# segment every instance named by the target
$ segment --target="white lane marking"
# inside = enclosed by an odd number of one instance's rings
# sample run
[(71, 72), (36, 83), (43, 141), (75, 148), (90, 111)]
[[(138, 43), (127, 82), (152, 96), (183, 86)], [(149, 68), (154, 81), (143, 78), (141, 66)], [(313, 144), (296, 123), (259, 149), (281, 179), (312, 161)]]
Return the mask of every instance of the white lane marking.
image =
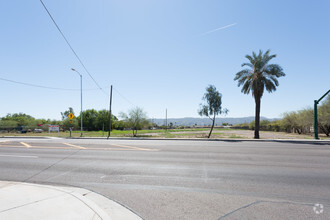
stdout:
[(62, 139), (64, 138), (56, 137), (46, 137), (49, 139), (53, 139), (58, 140), (58, 139)]
[(107, 176), (105, 175), (104, 175), (100, 177), (102, 179)]
[(40, 158), (37, 156), (28, 156), (14, 155), (0, 155), (0, 157), (11, 157), (26, 158)]
[(75, 145), (67, 143), (62, 143), (65, 145), (69, 146), (80, 149), (87, 149), (87, 148), (80, 146)]
[(143, 148), (131, 146), (122, 145), (116, 144), (109, 144), (111, 145), (120, 147), (127, 148), (135, 150), (146, 151), (159, 151), (157, 149), (153, 149)]
[(28, 144), (23, 142), (22, 142), (19, 143), (27, 147), (28, 148), (33, 147)]

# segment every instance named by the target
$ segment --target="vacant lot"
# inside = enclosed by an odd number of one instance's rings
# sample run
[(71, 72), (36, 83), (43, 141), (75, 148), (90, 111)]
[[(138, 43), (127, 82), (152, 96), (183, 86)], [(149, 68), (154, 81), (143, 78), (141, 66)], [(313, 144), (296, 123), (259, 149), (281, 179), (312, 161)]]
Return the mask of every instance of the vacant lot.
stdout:
[[(166, 131), (164, 130), (138, 130), (138, 137), (153, 138), (207, 138), (208, 132), (209, 134), (209, 129), (203, 128), (198, 128), (194, 129), (171, 129)], [(212, 133), (211, 138), (222, 139), (253, 139), (254, 134), (254, 130), (241, 130), (233, 129), (215, 128)], [(261, 139), (313, 139), (315, 134), (301, 134), (278, 132), (261, 131), (260, 133)], [(44, 133), (29, 133), (25, 134), (15, 133), (1, 133), (0, 136), (42, 136), (65, 137), (70, 137), (70, 131), (55, 133), (42, 132)], [(98, 131), (84, 131), (83, 134), (84, 137), (108, 137), (108, 132)], [(132, 137), (132, 131), (128, 130), (123, 131), (115, 130), (111, 132), (111, 137)], [(73, 137), (80, 137), (80, 131), (73, 131), (71, 135)], [(320, 133), (320, 139), (330, 139), (330, 138)]]

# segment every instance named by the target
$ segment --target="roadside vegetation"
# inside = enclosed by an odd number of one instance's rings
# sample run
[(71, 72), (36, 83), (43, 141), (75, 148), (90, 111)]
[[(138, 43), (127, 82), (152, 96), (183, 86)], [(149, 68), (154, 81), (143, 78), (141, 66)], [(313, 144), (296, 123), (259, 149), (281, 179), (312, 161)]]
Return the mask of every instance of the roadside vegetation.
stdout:
[[(7, 116), (0, 119), (0, 136), (51, 136), (70, 137), (69, 127), (72, 126), (72, 137), (80, 137), (80, 116), (74, 118), (72, 124), (69, 123), (70, 119), (66, 116), (74, 111), (70, 108), (66, 111), (62, 112), (62, 120), (38, 119), (23, 113), (8, 114)], [(162, 138), (207, 138), (210, 133), (211, 126), (203, 128), (198, 128), (179, 125), (175, 126), (170, 123), (167, 127), (163, 125), (159, 126), (146, 120), (146, 113), (142, 111), (144, 113), (140, 115), (142, 124), (139, 124), (133, 134), (133, 124), (128, 120), (131, 116), (128, 114), (120, 120), (116, 116), (112, 116), (112, 126), (111, 137), (143, 137), (147, 138), (151, 137)], [(282, 120), (270, 121), (264, 120), (260, 121), (260, 131), (264, 139), (274, 138), (275, 139), (289, 139), (293, 138), (308, 139), (313, 139), (314, 112), (312, 108), (307, 108), (296, 111), (284, 113)], [(93, 109), (83, 111), (84, 137), (107, 137), (109, 125), (109, 112), (105, 110), (97, 111)], [(212, 134), (212, 138), (227, 138), (231, 139), (254, 138), (255, 122), (239, 124), (229, 126), (226, 122), (220, 127), (215, 125)], [(321, 138), (329, 138), (330, 126), (330, 94), (319, 106), (318, 111), (319, 130)], [(48, 125), (60, 125), (60, 133), (55, 132), (51, 133), (48, 132)], [(43, 133), (33, 133), (34, 129), (42, 129)]]
[[(274, 121), (262, 120), (260, 123), (260, 130), (265, 131), (283, 132), (290, 133), (294, 133), (300, 135), (312, 134), (314, 131), (314, 110), (310, 107), (301, 110), (283, 113), (283, 119)], [(330, 136), (330, 95), (328, 95), (326, 99), (318, 108), (318, 123), (321, 134), (323, 134), (328, 137)], [(234, 128), (239, 129), (248, 129), (255, 130), (255, 123), (254, 121), (250, 123), (238, 124), (232, 127)]]
[[(270, 64), (269, 62), (276, 57), (276, 54), (271, 55), (268, 49), (264, 54), (260, 49), (258, 54), (254, 52), (250, 55), (245, 56), (250, 62), (240, 65), (247, 68), (236, 73), (234, 80), (238, 82), (238, 86), (242, 86), (241, 92), (245, 94), (251, 93), (255, 100), (255, 120), (250, 123), (232, 125), (224, 124), (220, 127), (215, 127), (215, 120), (218, 115), (225, 114), (229, 111), (222, 107), (222, 95), (213, 84), (207, 87), (203, 97), (204, 103), (200, 104), (199, 115), (208, 117), (212, 122), (210, 126), (201, 128), (191, 127), (187, 127), (183, 125), (174, 125), (171, 122), (166, 125), (158, 125), (148, 120), (146, 112), (141, 107), (136, 107), (130, 110), (126, 113), (121, 112), (118, 116), (110, 115), (109, 110), (103, 110), (87, 109), (82, 112), (83, 124), (81, 126), (81, 118), (80, 114), (76, 114), (71, 107), (61, 113), (61, 120), (41, 119), (37, 119), (24, 113), (20, 113), (8, 114), (4, 117), (0, 118), (0, 136), (26, 135), (35, 136), (53, 136), (68, 137), (71, 129), (71, 137), (79, 137), (81, 127), (83, 127), (83, 132), (85, 137), (106, 137), (110, 128), (112, 137), (147, 137), (170, 138), (210, 138), (212, 133), (212, 138), (231, 138), (235, 139), (246, 138), (260, 138), (259, 130), (263, 132), (264, 138), (296, 138), (297, 134), (299, 138), (311, 138), (314, 128), (314, 110), (310, 108), (284, 113), (282, 119), (275, 121), (260, 120), (260, 113), (261, 99), (265, 90), (269, 92), (274, 92), (279, 85), (278, 78), (286, 75), (278, 64)], [(318, 128), (322, 137), (329, 137), (330, 133), (330, 94), (319, 106), (318, 111)], [(52, 124), (59, 127), (59, 132), (53, 133), (47, 133)], [(71, 114), (76, 115), (72, 119), (68, 118)], [(329, 93), (328, 91), (319, 101)], [(269, 134), (269, 132), (276, 132), (276, 134)], [(252, 129), (255, 133), (251, 136)]]

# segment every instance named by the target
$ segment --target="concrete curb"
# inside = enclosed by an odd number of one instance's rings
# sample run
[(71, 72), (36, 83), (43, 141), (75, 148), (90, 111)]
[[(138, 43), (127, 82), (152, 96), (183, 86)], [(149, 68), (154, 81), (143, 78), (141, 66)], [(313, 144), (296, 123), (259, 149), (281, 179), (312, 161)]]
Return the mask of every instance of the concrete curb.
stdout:
[(0, 138), (10, 138), (25, 139), (51, 139), (55, 137), (41, 136), (0, 136)]
[[(113, 140), (165, 140), (172, 141), (170, 140), (177, 141), (215, 141), (236, 142), (244, 142), (242, 141), (251, 142), (304, 142), (313, 143), (328, 142), (330, 145), (330, 140), (324, 140), (304, 139), (215, 139), (209, 138), (211, 139), (201, 138), (147, 138), (141, 137), (143, 138), (138, 137), (132, 138), (134, 137), (111, 137), (108, 139)], [(100, 137), (77, 137), (69, 138), (70, 137), (64, 139), (96, 139), (105, 140), (108, 138)]]
[[(134, 137), (110, 137), (109, 140), (148, 140), (152, 141), (155, 140), (160, 141), (164, 140), (169, 141), (213, 141), (234, 142), (270, 142), (291, 143), (302, 143), (319, 144), (323, 145), (328, 144), (330, 144), (330, 140), (326, 140), (304, 139), (215, 139), (209, 138), (211, 139), (201, 138), (156, 138)], [(27, 137), (21, 136), (2, 136), (1, 138), (7, 138), (28, 139), (63, 139), (82, 140), (86, 139), (87, 140), (89, 139), (94, 140), (92, 139), (99, 140), (106, 140), (109, 138), (105, 137), (54, 137), (50, 137), (46, 136), (42, 137), (31, 136)]]
[(99, 194), (82, 188), (70, 187), (62, 187), (47, 185), (42, 185), (27, 183), (16, 182), (0, 181), (0, 219), (22, 219), (24, 215), (24, 219), (105, 219), (118, 219), (139, 220), (143, 219), (123, 206)]

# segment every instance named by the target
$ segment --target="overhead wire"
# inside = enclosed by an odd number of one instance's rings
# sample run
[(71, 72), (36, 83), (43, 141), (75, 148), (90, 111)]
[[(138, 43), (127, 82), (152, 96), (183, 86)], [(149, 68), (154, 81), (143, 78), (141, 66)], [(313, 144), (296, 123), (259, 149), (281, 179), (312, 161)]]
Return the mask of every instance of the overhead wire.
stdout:
[[(109, 96), (103, 89), (96, 81), (87, 69), (86, 67), (78, 55), (69, 42), (60, 28), (51, 14), (42, 0), (40, 0), (41, 3), (49, 16), (65, 41), (70, 48), (73, 53), (78, 60), (79, 62), (97, 86), (105, 95)], [(115, 91), (126, 101), (133, 106), (136, 106), (124, 96), (117, 90), (114, 88)]]
[[(62, 88), (48, 86), (35, 84), (24, 82), (17, 81), (9, 79), (7, 79), (0, 77), (0, 80), (23, 85), (33, 87), (45, 89), (59, 90), (66, 91), (80, 91), (80, 89)], [(133, 106), (137, 106), (134, 104), (127, 98), (123, 95), (116, 89), (113, 86), (113, 90), (122, 98), (128, 103)], [(100, 90), (97, 88), (93, 89), (83, 89), (83, 91), (91, 91)], [(105, 87), (101, 89), (108, 89), (111, 87)]]
[(135, 105), (128, 99), (120, 93), (117, 89), (113, 88), (116, 93), (118, 93), (119, 97), (120, 96), (127, 102), (134, 107), (137, 105)]
[[(2, 78), (0, 76), (0, 80), (9, 82), (23, 85), (27, 86), (40, 88), (47, 89), (59, 90), (72, 91), (80, 91), (80, 89), (61, 88), (45, 86), (44, 85), (30, 84), (32, 83), (21, 82), (13, 80)], [(98, 90), (100, 89), (83, 89), (83, 91), (87, 91)]]
[(64, 34), (59, 27), (51, 14), (42, 0), (40, 0), (41, 3), (51, 19), (55, 25), (57, 29), (60, 33), (69, 47), (84, 69), (88, 74), (97, 86), (105, 95), (109, 96), (96, 81), (94, 78), (87, 69), (82, 61), (67, 39)]

